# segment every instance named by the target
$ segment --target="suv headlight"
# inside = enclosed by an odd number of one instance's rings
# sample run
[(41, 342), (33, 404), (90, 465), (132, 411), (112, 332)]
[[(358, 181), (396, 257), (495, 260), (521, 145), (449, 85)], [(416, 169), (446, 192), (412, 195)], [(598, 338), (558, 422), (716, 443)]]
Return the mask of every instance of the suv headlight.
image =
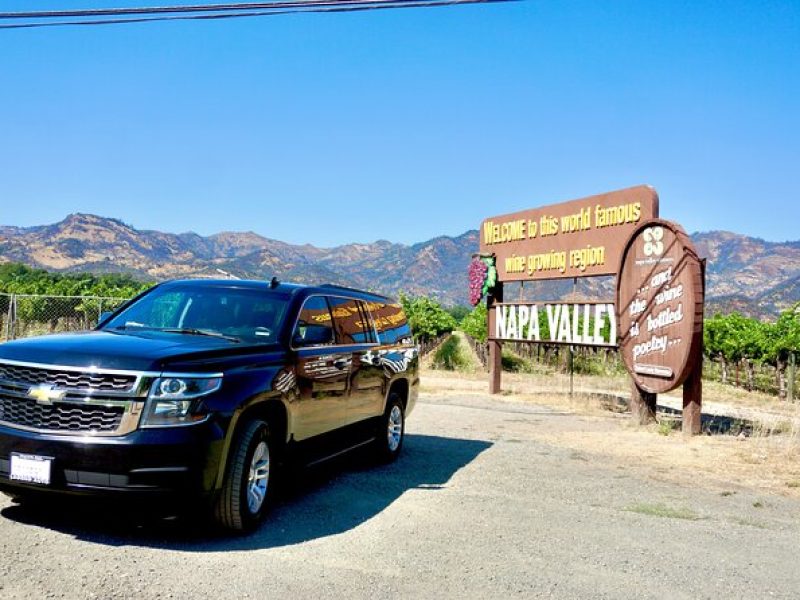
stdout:
[(197, 399), (217, 391), (222, 385), (222, 377), (189, 377), (171, 376), (157, 378), (153, 383), (146, 403), (141, 423), (142, 427), (165, 427), (196, 423), (205, 419), (207, 414), (196, 410), (199, 403)]

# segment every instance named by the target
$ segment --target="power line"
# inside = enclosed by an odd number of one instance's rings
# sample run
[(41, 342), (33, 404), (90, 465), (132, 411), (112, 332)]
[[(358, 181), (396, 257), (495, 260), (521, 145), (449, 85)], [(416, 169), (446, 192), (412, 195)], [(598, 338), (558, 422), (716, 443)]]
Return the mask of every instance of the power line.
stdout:
[(138, 7), (97, 8), (85, 9), (14, 12), (0, 13), (0, 19), (33, 18), (118, 16), (123, 15), (173, 13), (211, 12), (232, 11), (239, 11), (263, 9), (271, 9), (281, 6), (293, 6), (299, 3), (288, 1), (284, 2), (276, 1), (269, 2), (248, 2), (215, 4)]
[[(266, 16), (307, 12), (346, 12), (398, 8), (417, 8), (519, 1), (515, 0), (285, 0), (268, 2), (248, 3), (116, 8), (57, 11), (13, 12), (0, 13), (0, 29), (22, 29), (59, 26), (103, 25), (188, 20), (210, 20)], [(3, 23), (3, 21), (25, 20), (24, 22)], [(102, 19), (96, 17), (112, 17)], [(66, 18), (75, 20), (62, 20)]]

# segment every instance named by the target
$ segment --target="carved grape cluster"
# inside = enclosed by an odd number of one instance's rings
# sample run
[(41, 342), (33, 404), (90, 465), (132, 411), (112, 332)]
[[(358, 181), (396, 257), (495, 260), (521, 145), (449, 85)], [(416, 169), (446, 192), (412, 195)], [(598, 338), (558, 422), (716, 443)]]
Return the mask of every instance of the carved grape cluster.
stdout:
[(494, 258), (490, 257), (475, 257), (470, 264), (469, 269), (469, 299), (471, 304), (475, 306), (479, 303), (483, 297), (496, 283), (496, 269), (494, 265)]

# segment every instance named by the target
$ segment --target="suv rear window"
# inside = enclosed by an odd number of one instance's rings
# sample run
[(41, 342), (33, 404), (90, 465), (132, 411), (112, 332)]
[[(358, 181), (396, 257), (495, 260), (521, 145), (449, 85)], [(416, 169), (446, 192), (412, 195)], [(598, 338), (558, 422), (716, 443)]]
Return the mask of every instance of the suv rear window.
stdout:
[(374, 330), (363, 302), (357, 300), (335, 297), (329, 297), (328, 299), (333, 315), (338, 344), (351, 344), (372, 343), (376, 342)]
[(388, 303), (370, 302), (366, 305), (370, 312), (371, 312), (380, 343), (387, 344), (413, 344), (412, 332), (405, 314), (402, 307), (399, 303)]

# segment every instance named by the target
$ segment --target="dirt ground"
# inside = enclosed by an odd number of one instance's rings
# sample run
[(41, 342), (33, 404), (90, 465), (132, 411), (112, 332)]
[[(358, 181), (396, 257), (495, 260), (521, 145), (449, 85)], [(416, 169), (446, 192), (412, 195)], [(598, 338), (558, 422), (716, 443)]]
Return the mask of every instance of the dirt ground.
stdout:
[[(800, 434), (790, 428), (780, 435), (768, 435), (758, 431), (749, 437), (724, 435), (686, 438), (678, 431), (669, 432), (657, 425), (642, 428), (632, 424), (626, 415), (612, 415), (596, 397), (580, 394), (571, 397), (566, 393), (543, 392), (538, 379), (527, 375), (505, 373), (503, 377), (504, 393), (499, 396), (499, 401), (528, 403), (534, 405), (544, 405), (573, 413), (606, 425), (595, 430), (580, 431), (538, 429), (534, 435), (541, 441), (623, 463), (635, 464), (649, 471), (651, 476), (658, 479), (709, 486), (723, 491), (729, 488), (744, 487), (757, 491), (800, 499)], [(427, 369), (422, 378), (424, 392), (439, 396), (465, 398), (485, 396), (488, 386), (486, 374), (454, 373)]]
[[(31, 508), (0, 497), (0, 597), (5, 599), (72, 598), (379, 598), (664, 598), (797, 598), (800, 576), (796, 566), (800, 535), (800, 501), (768, 477), (756, 477), (742, 456), (753, 455), (760, 446), (751, 440), (685, 439), (630, 428), (625, 417), (553, 398), (493, 397), (476, 392), (457, 392), (457, 380), (425, 373), (425, 391), (409, 420), (403, 455), (392, 465), (376, 465), (367, 454), (352, 454), (322, 466), (300, 471), (280, 489), (268, 521), (250, 536), (234, 537), (214, 535), (190, 518), (151, 518), (135, 506), (51, 503)], [(736, 476), (738, 464), (747, 474)]]

